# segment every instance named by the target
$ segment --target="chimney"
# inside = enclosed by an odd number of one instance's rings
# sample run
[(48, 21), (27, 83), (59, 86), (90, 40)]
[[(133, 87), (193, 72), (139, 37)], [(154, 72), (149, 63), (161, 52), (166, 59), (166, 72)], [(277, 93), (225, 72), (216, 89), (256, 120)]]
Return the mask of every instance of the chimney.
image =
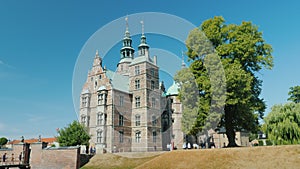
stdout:
[(154, 55), (153, 60), (154, 64), (157, 65), (157, 57), (158, 56)]

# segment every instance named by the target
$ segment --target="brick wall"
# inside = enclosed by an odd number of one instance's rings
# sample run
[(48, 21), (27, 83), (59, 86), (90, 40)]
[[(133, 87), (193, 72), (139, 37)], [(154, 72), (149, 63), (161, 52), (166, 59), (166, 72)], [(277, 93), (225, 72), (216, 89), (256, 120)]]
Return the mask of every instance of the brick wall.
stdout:
[(42, 149), (40, 143), (33, 143), (35, 144), (31, 144), (31, 148), (30, 165), (35, 169), (74, 169), (79, 168), (80, 162), (79, 156), (80, 152), (80, 148), (78, 147), (69, 147), (63, 148), (65, 147), (59, 148), (50, 148)]
[[(31, 168), (36, 169), (76, 169), (80, 167), (80, 147), (68, 147), (52, 148), (48, 148), (42, 149), (42, 143), (33, 143), (29, 145), (31, 150), (30, 155), (30, 159), (29, 161)], [(0, 153), (1, 159), (2, 161), (2, 155), (7, 152), (7, 159), (6, 164), (12, 164), (13, 162), (11, 160), (12, 154), (14, 154), (14, 160), (14, 164), (19, 164), (19, 155), (23, 150), (23, 144), (17, 144), (12, 146), (12, 148), (8, 149), (0, 149)]]

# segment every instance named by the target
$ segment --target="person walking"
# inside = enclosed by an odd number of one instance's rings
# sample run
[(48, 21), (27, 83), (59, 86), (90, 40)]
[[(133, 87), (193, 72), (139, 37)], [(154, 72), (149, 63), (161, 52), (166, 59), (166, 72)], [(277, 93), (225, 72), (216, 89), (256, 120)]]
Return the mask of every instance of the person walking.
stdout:
[(19, 164), (23, 163), (22, 162), (22, 151), (19, 156)]
[(11, 159), (11, 163), (14, 164), (14, 153), (12, 153)]
[(7, 160), (6, 153), (4, 153), (4, 155), (2, 157), (2, 162), (5, 166), (6, 162), (6, 158)]

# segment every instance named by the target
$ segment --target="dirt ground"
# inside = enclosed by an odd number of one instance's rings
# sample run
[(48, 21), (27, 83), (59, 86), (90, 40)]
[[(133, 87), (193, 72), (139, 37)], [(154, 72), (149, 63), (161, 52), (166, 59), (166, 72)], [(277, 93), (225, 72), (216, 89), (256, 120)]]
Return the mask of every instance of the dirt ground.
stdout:
[(97, 155), (91, 159), (91, 160), (88, 164), (84, 166), (84, 169), (119, 168), (128, 168), (151, 169), (186, 169), (190, 168), (194, 169), (199, 168), (233, 169), (258, 169), (256, 168), (272, 169), (276, 168), (281, 169), (296, 169), (300, 168), (300, 145), (291, 145), (287, 146), (277, 146), (255, 147), (244, 147), (236, 148), (214, 149), (188, 150), (178, 150), (170, 152), (146, 153), (131, 153), (116, 155), (118, 154), (111, 154)]

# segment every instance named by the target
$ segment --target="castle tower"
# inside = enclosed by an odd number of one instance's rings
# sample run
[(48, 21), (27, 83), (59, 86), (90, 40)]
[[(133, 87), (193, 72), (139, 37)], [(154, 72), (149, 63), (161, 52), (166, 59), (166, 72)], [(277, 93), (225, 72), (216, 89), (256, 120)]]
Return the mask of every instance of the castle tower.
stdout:
[[(132, 94), (133, 103), (132, 106), (132, 151), (150, 151), (161, 150), (161, 121), (160, 123), (161, 108), (160, 103), (161, 93), (159, 89), (159, 78), (158, 67), (154, 61), (150, 58), (149, 51), (149, 47), (146, 41), (146, 37), (142, 29), (141, 41), (138, 47), (138, 56), (135, 58), (133, 60), (129, 66), (129, 89)], [(141, 22), (143, 27), (144, 27), (143, 22)]]
[(117, 72), (120, 74), (129, 76), (128, 68), (129, 65), (132, 61), (134, 57), (134, 48), (132, 46), (132, 41), (129, 30), (128, 21), (128, 17), (125, 18), (126, 22), (126, 29), (123, 40), (123, 46), (120, 50), (121, 59), (120, 60), (117, 66)]

